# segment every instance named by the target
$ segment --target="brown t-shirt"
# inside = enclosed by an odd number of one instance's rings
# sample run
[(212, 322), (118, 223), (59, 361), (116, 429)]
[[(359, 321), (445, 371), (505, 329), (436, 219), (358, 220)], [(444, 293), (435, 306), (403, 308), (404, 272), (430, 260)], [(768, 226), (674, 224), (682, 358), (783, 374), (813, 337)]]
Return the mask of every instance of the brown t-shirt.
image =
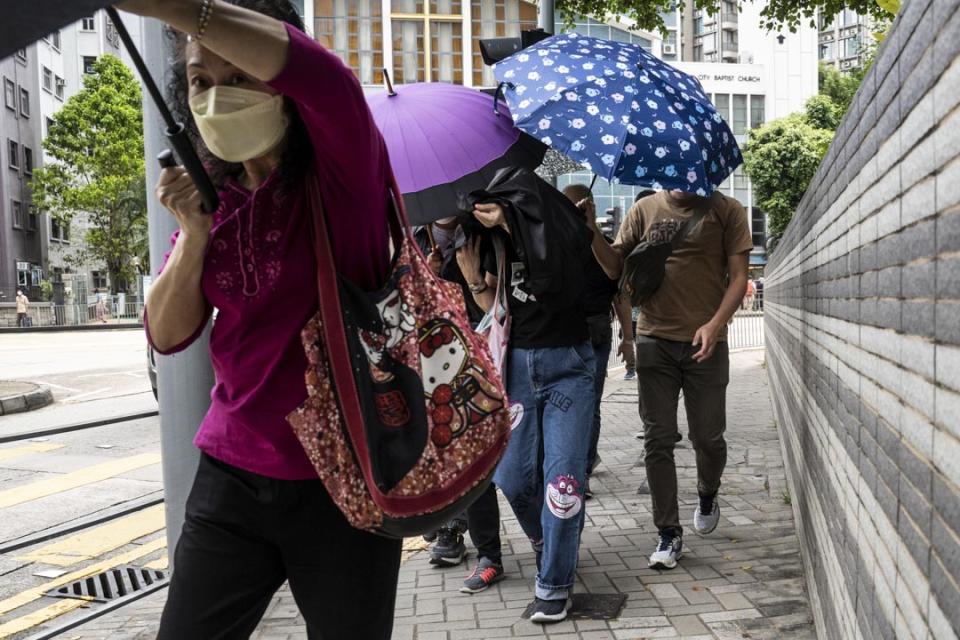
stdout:
[[(749, 252), (754, 246), (744, 207), (736, 200), (718, 193), (713, 198), (711, 209), (673, 252), (666, 264), (664, 280), (653, 296), (641, 307), (636, 333), (676, 341), (691, 342), (697, 330), (711, 319), (721, 304), (727, 284), (728, 256)], [(643, 240), (669, 240), (681, 224), (694, 214), (693, 206), (663, 191), (636, 202), (626, 216), (613, 247), (625, 258)], [(727, 327), (723, 326), (718, 340), (726, 340)]]

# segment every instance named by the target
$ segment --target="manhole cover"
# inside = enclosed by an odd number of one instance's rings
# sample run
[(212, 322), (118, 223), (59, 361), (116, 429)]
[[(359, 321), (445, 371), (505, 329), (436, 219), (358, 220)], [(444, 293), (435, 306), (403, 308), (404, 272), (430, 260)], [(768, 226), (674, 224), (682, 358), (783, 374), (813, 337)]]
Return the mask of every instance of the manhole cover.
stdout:
[(166, 571), (129, 566), (121, 566), (67, 584), (46, 593), (47, 597), (72, 598), (98, 602), (111, 602), (131, 595), (168, 580), (168, 576)]
[[(627, 599), (627, 594), (574, 594), (571, 608), (568, 614), (568, 619), (579, 620), (611, 620), (617, 618), (624, 606)], [(522, 618), (529, 619), (533, 612), (533, 602), (523, 613)]]

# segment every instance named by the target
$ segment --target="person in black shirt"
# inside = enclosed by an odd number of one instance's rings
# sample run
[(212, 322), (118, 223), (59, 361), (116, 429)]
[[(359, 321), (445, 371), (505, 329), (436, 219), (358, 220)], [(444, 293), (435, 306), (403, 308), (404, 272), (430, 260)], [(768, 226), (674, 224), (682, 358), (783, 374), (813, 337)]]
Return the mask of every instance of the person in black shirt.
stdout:
[[(580, 224), (572, 204), (546, 184), (538, 184), (539, 193), (529, 193), (529, 200), (486, 202), (476, 204), (472, 214), (505, 244), (503, 289), (507, 298), (511, 325), (506, 370), (506, 382), (513, 422), (511, 440), (493, 479), (507, 499), (537, 554), (538, 571), (531, 621), (541, 623), (562, 621), (569, 611), (585, 511), (583, 489), (586, 485), (587, 456), (591, 434), (590, 425), (594, 409), (594, 357), (581, 298), (582, 282), (563, 281), (566, 265), (550, 275), (560, 286), (557, 293), (535, 295), (531, 286), (530, 256), (517, 250), (524, 229), (510, 229), (504, 207), (514, 207), (510, 220), (528, 220), (515, 209), (532, 200), (544, 224), (554, 224), (557, 216), (570, 216), (562, 223)], [(475, 300), (485, 308), (491, 308), (498, 281), (497, 259), (482, 261), (479, 244), (467, 244), (460, 264)], [(547, 228), (551, 243), (537, 250), (580, 256), (588, 245), (576, 246), (573, 236), (560, 247)], [(544, 258), (536, 267), (558, 262)], [(551, 210), (540, 211), (549, 199)]]
[[(612, 309), (616, 313), (623, 333), (617, 352), (626, 359), (631, 357), (634, 346), (633, 330), (630, 304), (620, 299), (618, 281), (608, 277), (589, 249), (584, 260), (586, 285), (582, 302), (588, 326), (591, 343), (596, 357), (595, 380), (594, 384), (595, 396), (590, 448), (588, 454), (587, 483), (584, 489), (585, 498), (590, 499), (592, 495), (589, 479), (600, 460), (598, 447), (601, 424), (601, 402), (613, 340), (612, 321)], [(571, 184), (562, 191), (586, 217), (596, 219), (596, 208), (590, 188), (584, 184)], [(613, 239), (606, 238), (611, 244)]]
[[(496, 486), (492, 483), (463, 514), (454, 519), (435, 533), (436, 542), (431, 550), (431, 564), (442, 567), (456, 566), (463, 562), (466, 555), (463, 533), (468, 530), (479, 555), (473, 572), (465, 580), (459, 591), (466, 593), (479, 593), (505, 576), (501, 558), (500, 515)], [(474, 298), (469, 284), (464, 276), (459, 263), (464, 259), (464, 249), (457, 250), (458, 245), (465, 244), (465, 239), (460, 221), (454, 216), (432, 223), (429, 234), (425, 226), (417, 230), (415, 237), (435, 274), (462, 287), (468, 316), (472, 326), (476, 327), (485, 313)], [(477, 297), (489, 302), (483, 290), (487, 285), (482, 285)], [(467, 247), (468, 252), (474, 248), (472, 244)], [(472, 242), (479, 242), (479, 237)]]

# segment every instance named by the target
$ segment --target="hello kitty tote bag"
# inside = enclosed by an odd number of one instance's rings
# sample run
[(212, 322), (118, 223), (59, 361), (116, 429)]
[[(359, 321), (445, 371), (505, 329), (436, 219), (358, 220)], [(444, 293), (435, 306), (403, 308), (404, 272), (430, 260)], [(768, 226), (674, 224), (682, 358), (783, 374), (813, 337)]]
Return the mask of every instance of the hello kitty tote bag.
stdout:
[[(510, 423), (504, 386), (485, 339), (470, 329), (461, 288), (434, 275), (411, 235), (401, 203), (394, 195), (389, 222), (396, 252), (386, 286), (378, 292), (364, 292), (336, 272), (318, 184), (312, 180), (308, 188), (312, 209), (321, 308), (301, 332), (309, 364), (306, 376), (308, 399), (287, 418), (325, 487), (352, 526), (392, 537), (408, 537), (434, 530), (461, 512), (486, 489), (509, 441)], [(400, 193), (393, 182), (392, 194)]]

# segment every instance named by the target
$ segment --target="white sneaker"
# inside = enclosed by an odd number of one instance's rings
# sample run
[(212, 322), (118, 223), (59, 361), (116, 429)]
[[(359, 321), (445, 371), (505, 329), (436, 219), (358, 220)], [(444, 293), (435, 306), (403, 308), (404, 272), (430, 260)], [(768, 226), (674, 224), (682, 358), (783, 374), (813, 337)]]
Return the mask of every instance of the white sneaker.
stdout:
[(695, 511), (693, 521), (695, 531), (701, 535), (709, 534), (715, 530), (718, 524), (720, 516), (720, 508), (715, 496), (711, 497), (700, 496), (699, 500), (699, 504)]
[(654, 569), (672, 569), (677, 566), (677, 562), (682, 556), (682, 536), (677, 535), (670, 531), (665, 531), (660, 533), (660, 541), (656, 550), (650, 557), (648, 563), (648, 567)]

